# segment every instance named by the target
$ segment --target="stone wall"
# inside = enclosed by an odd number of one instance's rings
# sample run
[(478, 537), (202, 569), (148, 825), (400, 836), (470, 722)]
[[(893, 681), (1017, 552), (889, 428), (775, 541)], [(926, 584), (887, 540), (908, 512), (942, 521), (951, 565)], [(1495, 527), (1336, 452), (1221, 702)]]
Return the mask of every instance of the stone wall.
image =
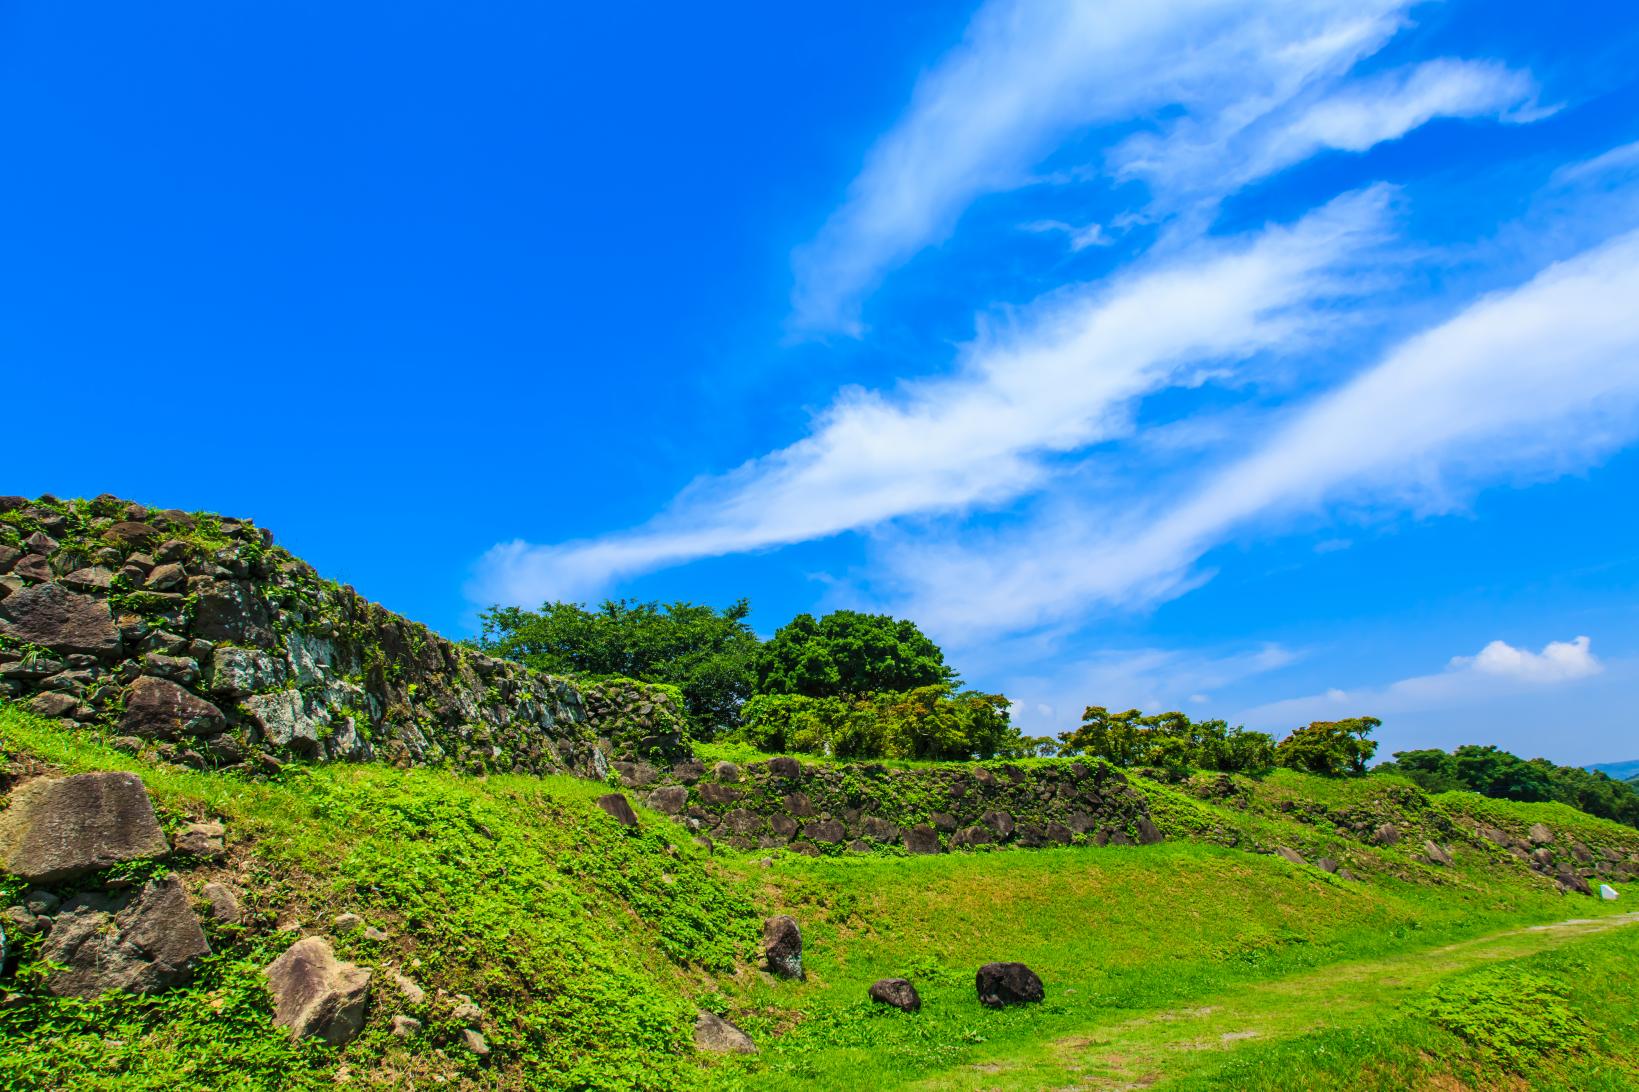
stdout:
[(647, 762), (616, 762), (616, 768), (625, 784), (652, 808), (674, 816), (701, 835), (743, 849), (786, 847), (810, 855), (900, 847), (910, 853), (932, 853), (997, 845), (1032, 847), (1075, 844), (1152, 843), (1162, 839), (1149, 814), (1145, 797), (1133, 790), (1119, 771), (1101, 762), (1064, 761), (1033, 763), (1027, 766), (967, 764), (900, 769), (870, 763), (829, 765), (782, 757), (744, 765), (721, 761), (710, 768), (690, 759), (666, 768)]
[(154, 511), (106, 495), (89, 502), (0, 497), (0, 694), (45, 715), (106, 727), (127, 746), (196, 766), (231, 767), (267, 756), (443, 765), (476, 771), (568, 772), (602, 778), (611, 753), (685, 754), (681, 714), (670, 692), (637, 684), (595, 684), (591, 712), (579, 686), (455, 644), (319, 576), (249, 521), (172, 510)]

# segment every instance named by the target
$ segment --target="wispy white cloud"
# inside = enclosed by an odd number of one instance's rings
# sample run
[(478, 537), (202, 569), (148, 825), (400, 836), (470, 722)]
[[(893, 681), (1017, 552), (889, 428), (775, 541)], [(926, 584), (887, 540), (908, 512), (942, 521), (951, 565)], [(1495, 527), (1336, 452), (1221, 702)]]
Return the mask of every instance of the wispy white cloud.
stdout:
[(1346, 196), (1290, 226), (1272, 226), (1250, 238), (1204, 242), (1167, 260), (1141, 263), (1106, 283), (1060, 292), (965, 348), (955, 375), (889, 392), (846, 391), (816, 420), (811, 436), (718, 478), (700, 480), (682, 494), (671, 510), (643, 529), (586, 542), (544, 546), (515, 542), (495, 547), (483, 558), (472, 591), (477, 600), (521, 603), (594, 594), (619, 577), (689, 560), (810, 540), (912, 514), (960, 511), (1010, 500), (1048, 481), (1052, 457), (1127, 432), (1133, 400), (1169, 385), (1197, 383), (1207, 373), (1261, 353), (1310, 347), (1322, 326), (1336, 326), (1334, 304), (1352, 294), (1359, 268), (1380, 258), (1389, 192), (1374, 189)]
[[(1221, 141), (1301, 96), (1318, 82), (1334, 79), (1391, 39), (1410, 0), (1303, 0), (1275, 5), (1248, 5), (1237, 0), (1155, 0), (1140, 4), (1022, 0), (992, 0), (976, 14), (963, 43), (921, 79), (905, 116), (874, 145), (843, 203), (813, 241), (795, 254), (794, 322), (809, 330), (858, 332), (858, 302), (888, 270), (947, 235), (974, 199), (1032, 182), (1031, 169), (1071, 133), (1179, 111)], [(1196, 132), (1180, 122), (1169, 127), (1170, 136), (1147, 145), (1169, 161)], [(1319, 133), (1322, 139), (1344, 126), (1341, 119)]]
[(1256, 451), (1210, 475), (1197, 489), (1169, 505), (1144, 507), (1132, 497), (1121, 498), (1125, 511), (1085, 498), (1061, 497), (1053, 510), (1024, 529), (942, 541), (896, 540), (886, 558), (902, 590), (902, 608), (943, 630), (1015, 631), (1080, 615), (1097, 603), (1142, 603), (1172, 596), (1209, 576), (1192, 568), (1205, 552), (1250, 525), (1343, 502), (1427, 513), (1461, 504), (1473, 489), (1511, 474), (1551, 475), (1584, 465), (1639, 434), (1639, 232), (1632, 232), (1543, 271), (1525, 285), (1478, 300), (1449, 321), (1402, 344), (1352, 381), (1298, 411)]
[(1579, 636), (1570, 641), (1550, 641), (1539, 653), (1519, 648), (1497, 639), (1474, 656), (1454, 656), (1444, 671), (1399, 680), (1385, 686), (1354, 689), (1332, 689), (1322, 693), (1270, 703), (1246, 711), (1240, 718), (1251, 726), (1284, 731), (1308, 721), (1354, 715), (1384, 716), (1480, 704), (1536, 689), (1560, 685), (1600, 674), (1605, 667), (1592, 652), (1590, 638)]
[(1147, 180), (1163, 208), (1205, 199), (1209, 204), (1234, 190), (1327, 151), (1361, 152), (1401, 137), (1437, 118), (1493, 117), (1515, 122), (1534, 121), (1552, 112), (1536, 107), (1537, 87), (1531, 75), (1495, 63), (1440, 59), (1358, 80), (1307, 82), (1287, 96), (1251, 101), (1245, 108), (1177, 118), (1158, 130), (1133, 136), (1110, 153), (1115, 174)]

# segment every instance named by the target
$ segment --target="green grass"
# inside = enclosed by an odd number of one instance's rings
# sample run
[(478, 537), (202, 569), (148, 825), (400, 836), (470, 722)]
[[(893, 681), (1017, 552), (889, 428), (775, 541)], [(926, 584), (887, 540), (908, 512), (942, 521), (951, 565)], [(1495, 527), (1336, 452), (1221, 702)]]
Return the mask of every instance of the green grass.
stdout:
[[(130, 769), (143, 776), (169, 828), (210, 814), (228, 823), (232, 858), (224, 868), (248, 893), (250, 928), (212, 928), (213, 955), (193, 986), (153, 998), (51, 999), (32, 989), (0, 1015), (0, 1087), (97, 1089), (395, 1087), (445, 1078), (447, 1088), (1095, 1088), (1131, 1085), (1256, 1088), (1470, 1086), (1629, 1087), (1639, 1013), (1631, 1001), (1638, 929), (1615, 928), (1626, 905), (1562, 896), (1500, 848), (1462, 838), (1463, 824), (1481, 821), (1518, 833), (1539, 820), (1589, 844), (1639, 849), (1639, 833), (1549, 805), (1515, 805), (1452, 793), (1432, 800), (1397, 778), (1331, 781), (1283, 771), (1214, 796), (1206, 779), (1176, 786), (1132, 778), (1170, 838), (1163, 845), (808, 859), (788, 852), (704, 855), (682, 827), (648, 812), (634, 835), (593, 806), (605, 786), (567, 778), (479, 777), (369, 765), (292, 767), (271, 782), (150, 764), (104, 747), (95, 737), (0, 706), (0, 752), (57, 770)], [(259, 970), (300, 932), (322, 932), (344, 910), (386, 930), (388, 941), (336, 937), (339, 954), (378, 970), (400, 967), (429, 990), (428, 1004), (411, 1009), (379, 975), (364, 1035), (344, 1049), (294, 1044), (274, 1028)], [(792, 912), (805, 931), (807, 981), (775, 981), (754, 968), (757, 926), (771, 912)], [(1044, 1005), (996, 1012), (977, 1005), (972, 974), (987, 960), (1022, 960), (1046, 981)], [(763, 1052), (752, 1058), (695, 1056), (688, 1032), (697, 1006), (722, 1012), (755, 1037)], [(911, 977), (925, 1001), (916, 1017), (870, 1004), (865, 987), (884, 976)], [(494, 1055), (482, 1062), (461, 1049), (451, 994), (475, 998)], [(1249, 849), (1280, 845), (1332, 855), (1363, 878), (1352, 882)], [(1365, 846), (1346, 826), (1390, 817), (1409, 834), (1398, 847)], [(1425, 835), (1458, 844), (1455, 866), (1442, 870), (1415, 860)], [(406, 1042), (387, 1032), (397, 1012), (423, 1018), (426, 1031)], [(1575, 915), (1591, 925), (1530, 929)], [(194, 888), (217, 869), (181, 870)], [(0, 902), (19, 888), (0, 877)], [(703, 758), (751, 756), (713, 748)]]
[[(205, 967), (198, 987), (154, 998), (56, 999), (30, 989), (22, 1004), (0, 1010), (0, 1087), (125, 1088), (219, 1087), (226, 1074), (242, 1088), (334, 1087), (339, 1074), (394, 1073), (516, 1087), (674, 1088), (692, 1081), (693, 984), (750, 957), (758, 923), (748, 902), (714, 873), (680, 827), (657, 820), (630, 834), (591, 803), (606, 787), (569, 778), (469, 777), (375, 766), (324, 766), (293, 769), (279, 782), (253, 782), (144, 764), (13, 709), (0, 709), (0, 739), (9, 753), (24, 751), (63, 770), (130, 769), (142, 775), (168, 825), (208, 814), (225, 819), (240, 863), (237, 878), (258, 921), (249, 936), (218, 929), (212, 944), (224, 953)], [(332, 915), (356, 912), (391, 935), (379, 944), (353, 934), (338, 938), (338, 954), (370, 966), (401, 965), (435, 997), (419, 1011), (399, 1002), (379, 976), (367, 1030), (344, 1051), (292, 1047), (273, 1027), (259, 970), (300, 932), (325, 931)], [(435, 990), (469, 994), (485, 1011), (491, 1058), (484, 1064), (459, 1048), (460, 1031)], [(389, 1020), (398, 1011), (425, 1019), (425, 1035), (407, 1043), (388, 1035)]]

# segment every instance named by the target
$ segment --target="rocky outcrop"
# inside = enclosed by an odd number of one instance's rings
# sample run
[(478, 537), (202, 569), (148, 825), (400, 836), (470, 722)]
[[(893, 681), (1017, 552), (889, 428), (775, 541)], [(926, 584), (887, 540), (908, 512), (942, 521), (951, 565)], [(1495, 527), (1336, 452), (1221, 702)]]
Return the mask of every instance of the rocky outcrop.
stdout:
[(329, 941), (312, 935), (297, 942), (264, 970), (275, 1007), (274, 1025), (287, 1028), (296, 1039), (318, 1038), (337, 1046), (351, 1040), (362, 1029), (371, 976), (368, 970), (336, 959)]
[(875, 1002), (899, 1009), (904, 1012), (913, 1013), (919, 1012), (921, 1007), (920, 998), (912, 983), (902, 978), (888, 978), (878, 980), (869, 987), (868, 996)]
[(142, 782), (136, 775), (122, 772), (93, 772), (61, 778), (37, 778), (13, 791), (9, 805), (0, 815), (0, 866), (32, 884), (51, 885), (75, 879), (122, 862), (166, 855), (170, 851)]
[(896, 847), (914, 855), (993, 846), (1039, 847), (1074, 844), (1150, 844), (1163, 837), (1148, 815), (1147, 803), (1116, 769), (1100, 762), (1064, 761), (1021, 766), (957, 764), (901, 770), (874, 763), (826, 765), (784, 756), (747, 764), (719, 763), (709, 772), (692, 759), (646, 774), (644, 784), (664, 782), (649, 790), (649, 805), (681, 819), (693, 831), (742, 849), (788, 847), (810, 855)]
[(706, 1052), (752, 1054), (757, 1052), (757, 1048), (750, 1038), (736, 1026), (708, 1011), (702, 1010), (697, 1013), (694, 1031), (694, 1040), (697, 1048)]
[(779, 977), (791, 979), (805, 979), (802, 957), (802, 936), (797, 922), (790, 915), (779, 915), (766, 919), (763, 930), (763, 939), (766, 965), (769, 971)]
[(682, 710), (672, 691), (626, 680), (578, 686), (447, 641), (318, 575), (249, 521), (171, 510), (157, 511), (106, 496), (89, 501), (17, 500), (0, 518), (0, 697), (29, 702), (43, 715), (98, 722), (168, 760), (221, 768), (255, 760), (257, 753), (317, 760), (383, 760), (403, 765), (444, 765), (471, 771), (569, 772), (602, 780), (611, 760), (668, 765), (688, 755)]
[(996, 962), (983, 965), (976, 974), (976, 988), (979, 1002), (988, 1007), (1000, 1007), (1041, 1002), (1045, 995), (1043, 985), (1039, 977), (1024, 964), (1015, 962)]
[(117, 988), (138, 994), (155, 992), (188, 981), (198, 960), (211, 952), (180, 881), (173, 877), (148, 883), (134, 896), (83, 895), (69, 902), (55, 918), (41, 953), (43, 960), (62, 966), (48, 977), (46, 987), (54, 994), (92, 997)]

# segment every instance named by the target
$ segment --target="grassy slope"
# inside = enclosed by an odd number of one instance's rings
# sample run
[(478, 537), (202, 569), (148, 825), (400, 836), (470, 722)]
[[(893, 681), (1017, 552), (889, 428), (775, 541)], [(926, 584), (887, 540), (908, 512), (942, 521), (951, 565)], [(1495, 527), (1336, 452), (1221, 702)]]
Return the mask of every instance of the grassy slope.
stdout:
[[(592, 805), (602, 786), (566, 778), (470, 777), (369, 766), (324, 766), (293, 771), (278, 784), (145, 765), (13, 709), (0, 709), (0, 742), (63, 769), (132, 769), (142, 775), (169, 825), (208, 814), (225, 818), (237, 859), (229, 867), (263, 929), (216, 929), (211, 960), (196, 987), (151, 1000), (34, 1000), (0, 1012), (0, 1088), (335, 1087), (336, 1076), (390, 1082), (437, 1077), (489, 1086), (676, 1088), (694, 1075), (690, 1035), (697, 982), (750, 956), (758, 924), (748, 903), (712, 874), (680, 827), (658, 821), (631, 835)], [(408, 1006), (379, 975), (366, 1032), (342, 1054), (319, 1047), (297, 1049), (272, 1029), (260, 969), (298, 934), (273, 934), (274, 926), (324, 932), (332, 915), (352, 911), (391, 934), (387, 942), (339, 937), (338, 953), (376, 967), (401, 966), (432, 995), (421, 1009)], [(438, 990), (471, 995), (483, 1009), (492, 1056), (484, 1066), (458, 1046), (460, 1030)], [(408, 1042), (390, 1037), (388, 1022), (399, 1011), (426, 1019), (426, 1033)], [(196, 887), (213, 869), (186, 871)]]
[[(1170, 787), (1139, 781), (1172, 839), (1164, 845), (812, 860), (789, 854), (702, 858), (680, 827), (647, 815), (642, 836), (627, 834), (590, 804), (603, 787), (568, 779), (474, 778), (364, 766), (307, 768), (271, 784), (148, 766), (52, 725), (0, 707), (0, 743), (65, 769), (124, 768), (142, 773), (169, 823), (210, 813), (229, 822), (234, 871), (271, 928), (212, 936), (219, 951), (195, 987), (148, 1000), (34, 1001), (0, 1012), (0, 1087), (294, 1088), (445, 1079), (481, 1087), (1104, 1087), (1131, 1079), (1209, 1082), (1229, 1073), (1238, 1087), (1313, 1087), (1311, 1073), (1388, 1088), (1451, 1072), (1489, 1088), (1507, 1071), (1598, 1087), (1624, 1072), (1610, 1057), (1636, 1044), (1630, 983), (1605, 960), (1632, 958), (1639, 929), (1585, 938), (1516, 930), (1523, 923), (1613, 915), (1620, 906), (1563, 897), (1498, 851), (1464, 847), (1448, 871), (1416, 863), (1413, 846), (1369, 850), (1331, 826), (1338, 809), (1376, 806), (1397, 782), (1329, 782), (1283, 773), (1246, 786), (1241, 801), (1207, 802)], [(343, 1051), (293, 1046), (272, 1029), (258, 970), (289, 941), (269, 929), (299, 921), (317, 930), (346, 909), (388, 930), (387, 943), (341, 938), (340, 953), (376, 967), (401, 966), (429, 988), (471, 994), (484, 1008), (493, 1057), (482, 1065), (459, 1048), (447, 1000), (411, 1010), (380, 979), (364, 1036)], [(1504, 1058), (1405, 1008), (1483, 960), (1525, 958), (1531, 975), (1570, 985), (1569, 1004), (1597, 1026), (1574, 1044), (1553, 1043), (1524, 1060)], [(1459, 794), (1436, 799), (1439, 814), (1522, 830), (1538, 818), (1596, 845), (1635, 833), (1572, 812), (1508, 805)], [(808, 982), (775, 982), (746, 968), (762, 913), (795, 913), (807, 937)], [(973, 1000), (973, 968), (990, 959), (1022, 959), (1044, 977), (1049, 1001), (1034, 1009), (988, 1012)], [(754, 1059), (694, 1060), (686, 1036), (697, 1003), (728, 1013), (764, 1046)], [(1330, 853), (1367, 878), (1354, 884), (1272, 857), (1182, 837), (1191, 832), (1218, 842), (1294, 845), (1307, 854)], [(926, 1007), (913, 1018), (867, 1003), (865, 985), (886, 974), (913, 977)], [(396, 1011), (426, 1018), (427, 1033), (406, 1043), (386, 1033)], [(1331, 818), (1293, 814), (1324, 804)]]
[[(782, 856), (766, 867), (750, 858), (741, 865), (763, 889), (760, 901), (789, 911), (805, 924), (810, 975), (803, 985), (757, 983), (735, 999), (747, 1026), (766, 1034), (764, 1055), (737, 1064), (740, 1086), (751, 1088), (968, 1087), (1098, 1087), (1157, 1077), (1142, 1057), (1093, 1060), (1070, 1044), (1097, 1042), (1108, 1027), (1215, 1004), (1267, 983), (1283, 984), (1266, 998), (1258, 1045), (1305, 1035), (1334, 1017), (1345, 1022), (1392, 1011), (1405, 991), (1362, 992), (1372, 1003), (1349, 1007), (1285, 990), (1295, 980), (1329, 981), (1343, 967), (1413, 955), (1438, 973), (1398, 977), (1420, 989), (1467, 966), (1469, 961), (1429, 962), (1422, 953), (1530, 922), (1616, 914), (1616, 906), (1579, 898), (1569, 902), (1499, 849), (1464, 847), (1452, 869), (1438, 869), (1413, 859), (1422, 843), (1371, 850), (1322, 821), (1301, 821), (1284, 809), (1298, 803), (1358, 808), (1406, 786), (1397, 781), (1334, 782), (1282, 771), (1253, 786), (1244, 807), (1214, 806), (1162, 785), (1137, 780), (1168, 830), (1331, 853), (1369, 878), (1357, 884), (1273, 857), (1179, 839), (1156, 847), (1082, 848), (899, 859), (809, 860)], [(1460, 821), (1470, 814), (1520, 831), (1540, 819), (1587, 841), (1634, 840), (1636, 832), (1564, 809), (1512, 805), (1456, 793), (1435, 802), (1437, 814)], [(988, 960), (1020, 960), (1040, 972), (1050, 996), (1040, 1008), (992, 1013), (976, 1004), (972, 970)], [(910, 976), (923, 992), (924, 1011), (912, 1019), (864, 1001), (865, 986), (881, 976)], [(1222, 1059), (1167, 1054), (1162, 1074), (1180, 1077)], [(1475, 949), (1498, 959), (1535, 950), (1539, 935), (1527, 934), (1513, 947)], [(1232, 1054), (1252, 1040), (1222, 1040)], [(1285, 1087), (1307, 1086), (1292, 1073)]]

